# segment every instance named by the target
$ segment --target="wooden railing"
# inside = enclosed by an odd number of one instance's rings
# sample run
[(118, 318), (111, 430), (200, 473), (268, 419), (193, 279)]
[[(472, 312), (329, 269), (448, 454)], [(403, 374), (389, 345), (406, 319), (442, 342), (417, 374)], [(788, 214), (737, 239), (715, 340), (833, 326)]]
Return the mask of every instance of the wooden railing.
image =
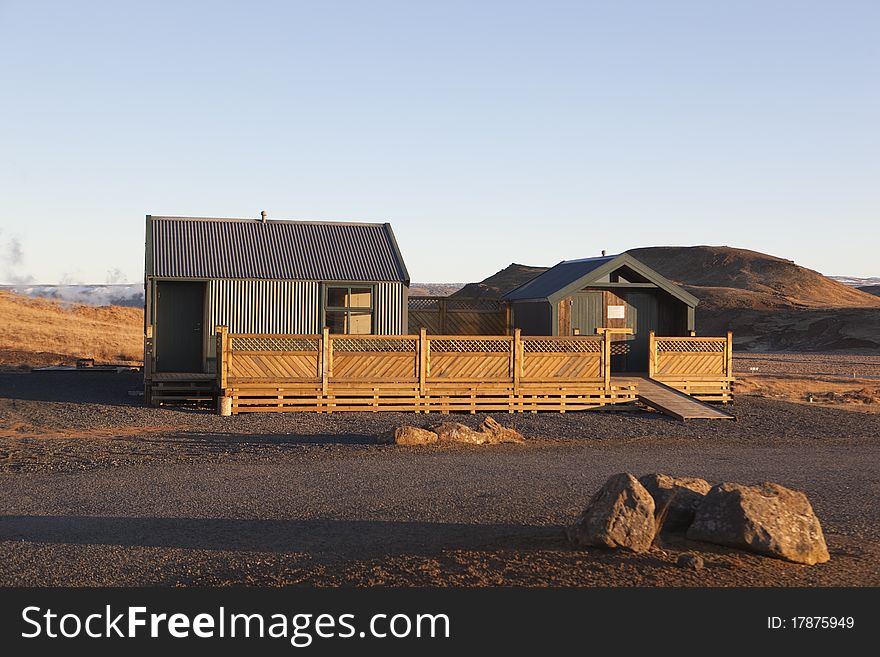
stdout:
[(604, 377), (609, 365), (603, 338), (595, 336), (547, 337), (497, 336), (428, 335), (423, 328), (418, 335), (391, 336), (318, 334), (314, 335), (229, 334), (224, 327), (217, 327), (217, 385), (233, 413), (263, 410), (415, 410), (419, 411), (480, 410), (577, 410), (635, 398), (629, 385), (620, 390)]
[[(225, 327), (217, 327), (217, 379), (221, 412), (393, 410), (398, 411), (497, 411), (580, 410), (635, 400), (636, 390), (631, 379), (617, 386), (611, 374), (612, 335), (598, 336), (522, 336), (517, 329), (512, 336), (430, 335), (422, 328), (418, 335), (334, 335), (327, 332), (309, 335), (253, 334), (229, 334)], [(724, 401), (730, 400), (730, 338), (661, 338), (650, 335), (651, 376), (680, 389), (694, 388), (696, 396)]]
[(650, 377), (705, 401), (716, 401), (727, 402), (732, 400), (731, 385), (734, 379), (733, 370), (732, 333), (728, 332), (726, 337), (657, 337), (653, 331), (649, 335), (649, 364), (648, 373)]

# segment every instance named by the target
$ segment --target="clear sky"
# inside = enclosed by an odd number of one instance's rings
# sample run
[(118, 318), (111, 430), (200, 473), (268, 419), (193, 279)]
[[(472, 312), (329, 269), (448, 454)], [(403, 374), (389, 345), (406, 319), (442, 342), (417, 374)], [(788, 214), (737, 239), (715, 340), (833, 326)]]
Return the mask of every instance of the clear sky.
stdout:
[(40, 283), (142, 280), (144, 214), (257, 217), (263, 208), (274, 218), (392, 222), (414, 281), (432, 282), (478, 280), (512, 262), (541, 265), (644, 245), (724, 244), (772, 253), (828, 274), (880, 277), (880, 2), (843, 0), (520, 2), (439, 1), (273, 2), (55, 2), (0, 1), (0, 283), (29, 278)]

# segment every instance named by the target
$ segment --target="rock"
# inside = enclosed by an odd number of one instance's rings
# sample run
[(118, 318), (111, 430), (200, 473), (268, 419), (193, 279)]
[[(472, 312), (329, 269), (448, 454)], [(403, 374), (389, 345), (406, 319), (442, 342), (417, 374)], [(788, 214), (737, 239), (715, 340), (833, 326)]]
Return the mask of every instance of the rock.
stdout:
[(493, 443), (521, 443), (525, 442), (524, 437), (516, 430), (502, 425), (490, 416), (487, 416), (479, 427), (479, 431), (487, 435), (486, 442)]
[(676, 566), (685, 569), (698, 571), (704, 568), (704, 561), (702, 557), (698, 555), (684, 553), (679, 556), (676, 562)]
[(482, 444), (488, 441), (489, 435), (482, 432), (477, 432), (463, 424), (455, 422), (445, 422), (431, 428), (441, 442), (457, 442), (473, 444)]
[(412, 426), (403, 425), (385, 435), (380, 438), (380, 443), (406, 445), (422, 445), (436, 443), (438, 440), (438, 435), (432, 431)]
[(726, 483), (712, 488), (698, 507), (694, 520), (687, 532), (687, 538), (753, 551), (757, 553), (810, 565), (825, 562), (830, 559), (820, 524), (805, 494), (773, 483), (765, 483), (759, 486), (749, 486), (732, 483)]
[(670, 530), (685, 530), (692, 522), (697, 508), (711, 488), (710, 484), (703, 479), (688, 477), (673, 477), (665, 474), (656, 473), (640, 476), (639, 481), (653, 497), (657, 513), (661, 514), (667, 502), (668, 506), (666, 517), (663, 523), (663, 528)]
[(569, 541), (576, 546), (593, 546), (628, 549), (637, 552), (647, 551), (651, 547), (655, 532), (654, 514), (655, 510), (654, 500), (634, 476), (628, 473), (612, 475), (593, 497), (585, 509), (576, 520), (566, 531)]

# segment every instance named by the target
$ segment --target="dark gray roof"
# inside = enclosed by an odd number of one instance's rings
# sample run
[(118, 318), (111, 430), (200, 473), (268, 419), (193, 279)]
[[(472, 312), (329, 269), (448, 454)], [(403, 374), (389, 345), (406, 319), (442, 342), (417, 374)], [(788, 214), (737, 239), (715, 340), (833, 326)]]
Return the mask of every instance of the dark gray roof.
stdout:
[(625, 266), (656, 286), (694, 308), (699, 303), (698, 299), (679, 286), (627, 253), (617, 255), (590, 258), (579, 260), (563, 261), (506, 294), (503, 298), (510, 301), (527, 300), (545, 300), (554, 303), (580, 289), (595, 284), (601, 284), (605, 276)]
[(228, 278), (384, 282), (399, 281), (409, 284), (409, 276), (389, 224), (344, 223), (168, 217), (147, 216), (147, 276), (185, 278)]
[(540, 299), (548, 298), (558, 291), (583, 278), (601, 266), (617, 258), (617, 255), (567, 261), (563, 261), (515, 289), (507, 293), (504, 298), (509, 300)]

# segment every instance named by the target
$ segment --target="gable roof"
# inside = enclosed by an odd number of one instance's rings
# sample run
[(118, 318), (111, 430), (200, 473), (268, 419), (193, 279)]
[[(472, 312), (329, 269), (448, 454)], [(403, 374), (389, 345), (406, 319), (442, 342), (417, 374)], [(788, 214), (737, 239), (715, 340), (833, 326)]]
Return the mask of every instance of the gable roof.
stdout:
[(387, 282), (402, 282), (409, 286), (409, 275), (389, 223), (344, 223), (266, 220), (177, 217), (160, 217), (147, 215), (146, 276), (189, 278), (223, 278)]
[(600, 284), (605, 276), (623, 267), (627, 267), (651, 283), (690, 306), (696, 306), (700, 300), (628, 254), (624, 253), (616, 255), (588, 258), (579, 260), (563, 261), (508, 293), (503, 298), (510, 301), (527, 300), (544, 300), (554, 303), (591, 284)]

